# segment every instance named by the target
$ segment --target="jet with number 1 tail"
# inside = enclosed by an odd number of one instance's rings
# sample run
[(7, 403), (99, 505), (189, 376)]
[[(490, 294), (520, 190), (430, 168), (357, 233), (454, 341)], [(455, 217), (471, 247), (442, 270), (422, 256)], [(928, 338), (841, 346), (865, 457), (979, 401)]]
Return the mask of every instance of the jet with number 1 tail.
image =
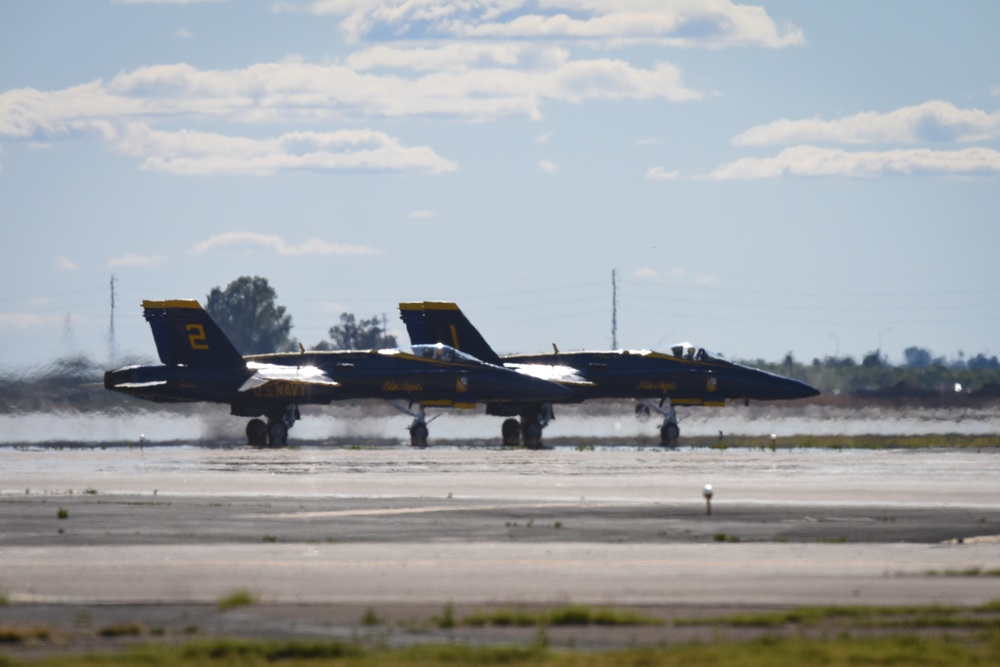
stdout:
[[(642, 350), (582, 351), (498, 356), (454, 302), (426, 302), (400, 303), (400, 312), (413, 344), (440, 342), (524, 374), (536, 374), (541, 369), (564, 368), (579, 382), (565, 384), (573, 395), (561, 402), (574, 402), (602, 398), (638, 399), (637, 412), (655, 411), (665, 417), (660, 429), (661, 445), (676, 446), (680, 433), (674, 405), (721, 406), (732, 400), (788, 400), (819, 395), (816, 389), (802, 382), (728, 361), (719, 356), (687, 343), (676, 345), (667, 353)], [(510, 417), (503, 424), (502, 433), (505, 444), (516, 444), (521, 438), (527, 446), (539, 446), (543, 428), (554, 415), (551, 402), (525, 402), (515, 404), (499, 403), (487, 405), (487, 414)]]
[(288, 431), (300, 416), (299, 405), (323, 405), (346, 399), (383, 399), (415, 417), (410, 429), (412, 445), (426, 446), (428, 435), (425, 407), (473, 407), (478, 403), (521, 400), (544, 401), (564, 399), (573, 393), (564, 386), (484, 362), (444, 344), (415, 345), (405, 349), (342, 351), (306, 351), (242, 356), (207, 313), (196, 300), (143, 301), (144, 316), (151, 326), (161, 365), (129, 366), (105, 372), (105, 388), (155, 402), (207, 402), (229, 404), (233, 415), (251, 417), (245, 432), (249, 445), (286, 445)]

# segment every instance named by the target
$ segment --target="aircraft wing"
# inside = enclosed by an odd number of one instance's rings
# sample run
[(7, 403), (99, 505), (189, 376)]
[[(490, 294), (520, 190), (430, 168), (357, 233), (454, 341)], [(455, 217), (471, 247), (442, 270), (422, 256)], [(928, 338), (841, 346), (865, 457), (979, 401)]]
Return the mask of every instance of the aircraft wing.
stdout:
[(293, 383), (326, 387), (337, 387), (341, 384), (315, 366), (289, 366), (251, 362), (247, 365), (254, 372), (239, 389), (240, 392), (252, 391), (271, 383)]
[(574, 367), (560, 365), (526, 364), (511, 363), (506, 366), (520, 373), (571, 387), (575, 386), (582, 387), (594, 386), (596, 384), (582, 377)]

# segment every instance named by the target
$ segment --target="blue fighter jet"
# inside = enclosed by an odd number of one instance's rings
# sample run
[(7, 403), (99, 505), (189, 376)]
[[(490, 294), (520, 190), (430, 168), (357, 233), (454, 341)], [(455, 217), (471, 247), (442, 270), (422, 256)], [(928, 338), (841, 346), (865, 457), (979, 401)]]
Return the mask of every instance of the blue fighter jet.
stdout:
[(573, 392), (564, 386), (482, 361), (444, 344), (414, 345), (410, 348), (355, 351), (306, 351), (242, 356), (196, 300), (143, 301), (144, 316), (151, 326), (161, 365), (129, 366), (105, 372), (105, 388), (155, 402), (208, 402), (230, 404), (232, 415), (252, 417), (245, 430), (249, 445), (286, 445), (288, 430), (300, 416), (299, 406), (351, 399), (384, 399), (415, 418), (409, 429), (413, 446), (427, 446), (428, 431), (424, 407), (473, 407), (478, 403), (521, 400), (544, 402), (568, 398)]
[[(661, 445), (677, 446), (680, 433), (674, 405), (724, 406), (730, 400), (788, 400), (817, 396), (819, 391), (803, 382), (731, 362), (688, 343), (673, 346), (669, 353), (639, 350), (559, 352), (557, 348), (553, 353), (499, 356), (453, 302), (426, 302), (400, 303), (401, 315), (413, 344), (441, 343), (450, 345), (484, 360), (525, 374), (559, 381), (560, 376), (571, 379), (564, 383), (573, 393), (561, 402), (574, 402), (602, 398), (638, 399), (637, 413), (656, 412), (664, 417), (660, 430)], [(543, 428), (554, 415), (551, 401), (521, 401), (514, 403), (499, 402), (487, 406), (487, 414), (508, 417), (501, 428), (505, 445), (516, 445), (522, 440), (529, 447), (539, 447)]]

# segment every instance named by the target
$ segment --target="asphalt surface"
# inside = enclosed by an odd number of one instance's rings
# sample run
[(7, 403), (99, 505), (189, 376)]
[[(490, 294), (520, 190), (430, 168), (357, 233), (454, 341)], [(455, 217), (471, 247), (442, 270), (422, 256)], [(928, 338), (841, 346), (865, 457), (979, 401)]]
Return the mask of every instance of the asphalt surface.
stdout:
[[(474, 447), (338, 449), (208, 449), (184, 446), (122, 449), (0, 448), (0, 590), (9, 604), (0, 607), (0, 623), (48, 623), (70, 628), (133, 620), (169, 631), (263, 635), (353, 636), (366, 609), (411, 629), (395, 636), (397, 643), (438, 637), (433, 620), (450, 603), (460, 612), (501, 607), (579, 604), (642, 609), (666, 616), (828, 604), (981, 604), (1000, 598), (1000, 576), (978, 575), (1000, 567), (1000, 451), (676, 450), (628, 448), (528, 451)], [(215, 604), (237, 590), (248, 590), (261, 604), (220, 612)], [(459, 639), (489, 640), (491, 630), (464, 630)], [(701, 491), (712, 484), (711, 514)], [(606, 641), (627, 644), (634, 631)]]

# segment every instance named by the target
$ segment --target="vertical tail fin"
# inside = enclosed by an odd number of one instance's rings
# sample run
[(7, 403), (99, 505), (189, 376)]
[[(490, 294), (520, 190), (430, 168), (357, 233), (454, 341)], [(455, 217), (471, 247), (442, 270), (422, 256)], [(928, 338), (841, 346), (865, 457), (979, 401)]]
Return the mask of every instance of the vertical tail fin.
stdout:
[(181, 365), (206, 368), (231, 368), (245, 365), (244, 359), (218, 326), (196, 300), (143, 301), (144, 317), (150, 324), (161, 362), (166, 365)]
[(447, 302), (426, 302), (399, 303), (401, 317), (406, 326), (412, 344), (428, 344), (443, 343), (472, 355), (485, 362), (502, 366), (503, 362), (455, 303)]

